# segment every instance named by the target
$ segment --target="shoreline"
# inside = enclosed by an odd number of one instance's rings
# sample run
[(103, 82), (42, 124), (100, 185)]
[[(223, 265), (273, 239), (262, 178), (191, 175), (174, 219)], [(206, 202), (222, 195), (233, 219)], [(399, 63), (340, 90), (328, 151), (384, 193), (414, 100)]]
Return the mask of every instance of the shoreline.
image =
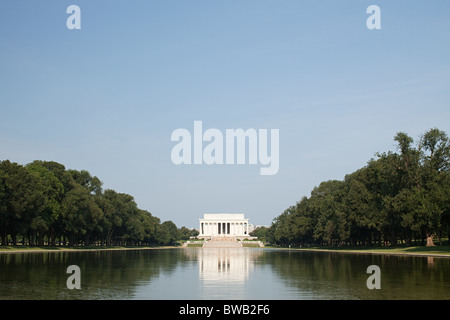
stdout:
[[(337, 249), (305, 248), (273, 248), (275, 249), (279, 249), (301, 251), (328, 252), (336, 253), (355, 254), (366, 254), (389, 255), (413, 256), (430, 257), (435, 257), (450, 258), (450, 253), (446, 253), (418, 252), (411, 252), (391, 251), (393, 252), (379, 250), (375, 249), (371, 250), (363, 249)], [(384, 249), (387, 250), (400, 250), (398, 249)]]
[[(442, 253), (439, 252), (435, 253), (427, 251), (423, 252), (403, 252), (402, 253), (402, 248), (382, 249), (340, 249), (318, 248), (304, 248), (296, 247), (292, 248), (280, 247), (272, 247), (268, 246), (261, 249), (272, 249), (285, 250), (302, 251), (327, 252), (349, 254), (366, 254), (389, 255), (414, 256), (429, 257), (435, 257), (450, 258), (450, 252)], [(148, 250), (171, 249), (177, 249), (175, 248), (186, 249), (179, 246), (168, 246), (146, 247), (89, 247), (85, 248), (53, 247), (48, 248), (42, 247), (34, 247), (20, 248), (8, 246), (4, 248), (0, 247), (0, 254), (7, 253), (12, 253), (16, 254), (19, 253), (62, 252), (81, 252), (112, 251), (135, 250)], [(414, 250), (416, 247), (403, 248), (403, 250)]]
[(143, 250), (162, 249), (166, 249), (181, 248), (177, 246), (159, 246), (157, 247), (107, 247), (101, 248), (103, 247), (93, 248), (75, 248), (77, 247), (71, 248), (66, 247), (58, 248), (59, 247), (45, 248), (40, 247), (32, 248), (4, 248), (0, 247), (0, 254), (7, 253), (29, 253), (52, 252), (79, 252), (83, 251), (87, 252), (96, 251), (112, 251), (135, 250)]

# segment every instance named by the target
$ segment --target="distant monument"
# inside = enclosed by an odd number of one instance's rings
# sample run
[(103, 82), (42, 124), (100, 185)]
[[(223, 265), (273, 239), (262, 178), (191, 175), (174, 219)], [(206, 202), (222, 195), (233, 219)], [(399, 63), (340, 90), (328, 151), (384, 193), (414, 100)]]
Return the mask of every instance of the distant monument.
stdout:
[(250, 238), (249, 233), (249, 219), (245, 219), (244, 214), (219, 213), (217, 214), (204, 214), (203, 219), (199, 219), (199, 238), (226, 237), (246, 238)]

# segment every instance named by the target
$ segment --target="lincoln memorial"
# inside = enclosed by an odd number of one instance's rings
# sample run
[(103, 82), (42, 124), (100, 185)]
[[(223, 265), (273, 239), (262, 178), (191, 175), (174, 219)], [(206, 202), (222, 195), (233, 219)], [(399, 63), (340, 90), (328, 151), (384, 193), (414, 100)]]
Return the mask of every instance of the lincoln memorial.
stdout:
[(203, 219), (199, 219), (199, 238), (204, 238), (225, 236), (236, 237), (249, 237), (249, 219), (244, 218), (244, 214), (235, 214), (221, 213), (219, 214), (204, 214)]

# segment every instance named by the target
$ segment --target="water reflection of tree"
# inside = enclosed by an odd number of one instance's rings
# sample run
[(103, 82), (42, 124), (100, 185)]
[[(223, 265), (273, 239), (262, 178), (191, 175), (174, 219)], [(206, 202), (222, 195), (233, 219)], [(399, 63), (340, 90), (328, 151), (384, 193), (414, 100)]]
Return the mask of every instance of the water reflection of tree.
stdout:
[[(444, 258), (411, 257), (390, 255), (376, 255), (311, 252), (292, 250), (248, 249), (241, 252), (248, 252), (251, 265), (250, 274), (255, 268), (270, 267), (277, 278), (282, 281), (292, 294), (292, 298), (321, 299), (450, 299), (450, 259)], [(146, 285), (155, 278), (169, 276), (179, 268), (198, 261), (200, 250), (192, 249), (141, 250), (82, 252), (52, 252), (9, 254), (0, 254), (0, 299), (133, 299), (137, 287)], [(69, 290), (66, 286), (67, 277), (66, 268), (73, 263), (81, 268), (81, 290)], [(365, 282), (369, 276), (366, 272), (367, 267), (373, 264), (381, 268), (381, 290), (368, 290)], [(230, 256), (230, 273), (234, 257)]]
[[(450, 258), (436, 258), (431, 262), (425, 257), (412, 257), (388, 255), (368, 255), (316, 252), (280, 251), (264, 255), (261, 259), (265, 263), (270, 264), (276, 273), (284, 282), (286, 286), (297, 289), (298, 294), (305, 298), (334, 299), (450, 299), (450, 276), (448, 272), (450, 268)], [(367, 267), (374, 264), (380, 266), (382, 290), (368, 290), (365, 282), (369, 276), (366, 272)]]
[[(168, 250), (127, 250), (76, 252), (51, 252), (8, 254), (0, 255), (0, 298), (7, 299), (123, 299), (131, 299), (137, 286), (150, 282), (152, 278), (158, 277), (162, 274), (171, 274), (175, 270), (177, 263), (184, 263), (185, 258), (176, 250), (166, 249)], [(81, 273), (81, 290), (69, 290), (66, 286), (66, 281), (70, 274), (65, 273), (68, 265), (76, 265), (80, 267)]]

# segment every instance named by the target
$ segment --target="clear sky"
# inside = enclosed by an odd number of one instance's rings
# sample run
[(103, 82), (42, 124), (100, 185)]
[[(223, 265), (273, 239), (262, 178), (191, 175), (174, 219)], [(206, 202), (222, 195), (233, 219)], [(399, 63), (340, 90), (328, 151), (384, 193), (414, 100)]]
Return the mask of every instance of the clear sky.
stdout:
[[(103, 180), (103, 187), (133, 195), (139, 207), (166, 221), (171, 220), (179, 226), (196, 227), (204, 213), (245, 213), (251, 223), (267, 225), (287, 208), (309, 194), (313, 187), (328, 179), (343, 179), (345, 175), (363, 167), (376, 152), (395, 151), (394, 134), (403, 130), (415, 139), (429, 128), (436, 127), (450, 134), (450, 1), (320, 0), (223, 0), (93, 1), (75, 0), (33, 1), (1, 0), (0, 5), (0, 158), (26, 164), (34, 160), (50, 160), (62, 163), (69, 169), (86, 170)], [(169, 139), (176, 128), (185, 128), (193, 132), (194, 120), (202, 120), (204, 129), (216, 128), (224, 132), (229, 128), (280, 129), (280, 167), (277, 175), (261, 177), (258, 165), (173, 165), (170, 155), (175, 143)], [(381, 8), (381, 30), (368, 30), (366, 8), (373, 3)], [(68, 5), (77, 4), (81, 10), (81, 30), (69, 30), (66, 25)]]

